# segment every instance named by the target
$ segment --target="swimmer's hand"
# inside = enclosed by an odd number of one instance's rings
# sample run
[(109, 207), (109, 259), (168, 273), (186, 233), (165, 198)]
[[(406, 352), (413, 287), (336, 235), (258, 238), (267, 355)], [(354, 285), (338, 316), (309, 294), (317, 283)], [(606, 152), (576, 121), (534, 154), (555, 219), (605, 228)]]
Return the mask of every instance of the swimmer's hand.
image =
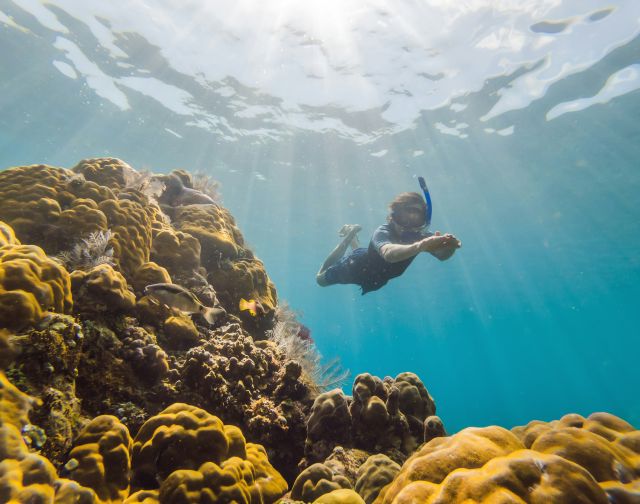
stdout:
[(461, 248), (461, 242), (453, 235), (449, 233), (443, 234), (437, 230), (434, 235), (423, 239), (419, 244), (419, 249), (421, 252), (438, 253), (447, 251), (453, 254), (457, 248)]

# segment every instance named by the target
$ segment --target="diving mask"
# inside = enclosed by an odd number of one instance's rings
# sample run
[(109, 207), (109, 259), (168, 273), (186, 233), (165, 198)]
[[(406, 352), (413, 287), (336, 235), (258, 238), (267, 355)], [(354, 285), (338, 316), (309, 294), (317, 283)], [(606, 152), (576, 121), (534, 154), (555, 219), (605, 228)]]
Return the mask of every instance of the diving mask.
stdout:
[(423, 208), (415, 207), (408, 207), (393, 213), (392, 217), (394, 222), (404, 231), (414, 232), (418, 232), (426, 227), (425, 213)]

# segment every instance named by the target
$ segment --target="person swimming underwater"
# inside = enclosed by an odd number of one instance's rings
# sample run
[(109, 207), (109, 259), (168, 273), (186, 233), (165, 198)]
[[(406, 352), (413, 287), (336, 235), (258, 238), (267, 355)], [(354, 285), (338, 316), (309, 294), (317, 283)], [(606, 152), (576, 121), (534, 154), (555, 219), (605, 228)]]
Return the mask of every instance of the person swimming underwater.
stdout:
[[(317, 274), (316, 281), (322, 287), (338, 284), (355, 284), (360, 286), (363, 294), (380, 289), (391, 279), (400, 276), (420, 252), (427, 252), (442, 261), (449, 259), (462, 244), (453, 234), (430, 233), (425, 231), (430, 219), (430, 209), (420, 193), (406, 192), (398, 195), (389, 205), (390, 212), (386, 224), (380, 226), (375, 230), (367, 248), (357, 247), (357, 234), (362, 228), (358, 225), (345, 225), (339, 232), (343, 239), (325, 260)], [(352, 245), (352, 251), (345, 256), (348, 246)], [(424, 186), (426, 198), (428, 193)]]

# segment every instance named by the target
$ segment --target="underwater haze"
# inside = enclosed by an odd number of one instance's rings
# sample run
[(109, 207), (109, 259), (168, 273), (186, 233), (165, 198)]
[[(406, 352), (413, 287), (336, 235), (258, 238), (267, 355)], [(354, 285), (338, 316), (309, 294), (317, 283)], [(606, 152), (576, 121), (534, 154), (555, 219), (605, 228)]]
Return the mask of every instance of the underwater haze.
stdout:
[[(337, 357), (354, 376), (365, 371), (382, 377), (412, 370), (425, 382), (449, 433), (470, 425), (522, 425), (533, 419), (552, 420), (570, 412), (607, 411), (640, 425), (640, 5), (637, 0), (346, 0), (196, 1), (0, 0), (0, 168), (37, 163), (71, 167), (85, 157), (118, 156), (138, 169), (166, 172), (179, 168), (207, 173), (220, 182), (223, 201), (277, 287), (279, 298), (298, 312), (326, 360)], [(317, 269), (339, 239), (338, 231), (344, 223), (360, 223), (362, 243), (386, 219), (388, 202), (399, 192), (419, 190), (417, 175), (427, 178), (434, 206), (431, 230), (455, 233), (463, 247), (447, 262), (420, 255), (402, 277), (363, 297), (352, 284), (320, 288), (314, 280)]]

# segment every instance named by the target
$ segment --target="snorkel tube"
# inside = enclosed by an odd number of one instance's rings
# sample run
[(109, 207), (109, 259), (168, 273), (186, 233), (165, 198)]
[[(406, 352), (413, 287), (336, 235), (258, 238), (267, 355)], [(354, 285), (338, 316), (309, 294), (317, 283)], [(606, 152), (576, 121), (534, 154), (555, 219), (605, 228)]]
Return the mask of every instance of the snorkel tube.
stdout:
[(432, 214), (432, 204), (429, 191), (424, 178), (420, 175), (418, 178), (419, 183), (424, 195), (426, 202), (425, 220), (427, 229), (430, 226)]

